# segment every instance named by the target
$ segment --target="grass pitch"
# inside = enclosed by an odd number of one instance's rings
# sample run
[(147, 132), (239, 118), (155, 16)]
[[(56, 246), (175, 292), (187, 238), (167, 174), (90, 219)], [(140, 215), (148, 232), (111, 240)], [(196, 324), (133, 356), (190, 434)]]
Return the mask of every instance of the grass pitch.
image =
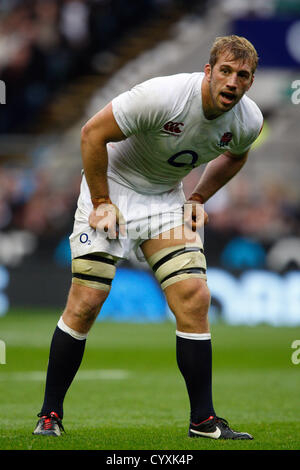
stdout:
[(52, 312), (33, 312), (13, 311), (0, 319), (0, 339), (6, 342), (6, 365), (0, 365), (0, 450), (184, 450), (300, 450), (300, 419), (299, 415), (300, 365), (293, 364), (291, 344), (296, 339), (300, 339), (300, 328), (239, 327), (217, 324), (212, 325), (213, 355), (213, 389), (215, 409), (219, 415), (227, 419), (234, 429), (244, 430), (254, 435), (254, 441), (216, 441), (208, 439), (192, 439), (187, 437), (189, 406), (184, 382), (177, 368), (175, 356), (175, 327), (173, 323), (153, 324), (126, 324), (97, 322), (90, 333), (82, 366), (66, 397), (64, 424), (67, 433), (60, 438), (32, 436), (43, 397), (45, 376), (50, 342), (59, 314)]

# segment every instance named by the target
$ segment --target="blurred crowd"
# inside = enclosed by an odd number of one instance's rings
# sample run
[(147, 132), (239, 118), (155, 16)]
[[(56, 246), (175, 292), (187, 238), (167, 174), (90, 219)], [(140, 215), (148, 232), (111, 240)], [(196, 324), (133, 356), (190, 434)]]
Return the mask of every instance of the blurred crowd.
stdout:
[(271, 181), (265, 178), (260, 179), (260, 181), (253, 182), (242, 173), (237, 176), (208, 202), (206, 210), (209, 212), (210, 229), (233, 236), (241, 236), (253, 238), (263, 243), (269, 244), (281, 238), (291, 236), (300, 236), (300, 216), (299, 193), (295, 191), (295, 188), (285, 185), (280, 181)]
[[(221, 189), (206, 205), (206, 210), (209, 215), (209, 226), (210, 232), (214, 231), (233, 236), (246, 236), (253, 237), (263, 243), (268, 243), (285, 236), (296, 235), (300, 236), (300, 213), (299, 196), (289, 187), (273, 181), (261, 181), (255, 185), (241, 173), (232, 180), (230, 184)], [(24, 229), (33, 233), (42, 239), (48, 240), (65, 234), (72, 229), (73, 218), (79, 192), (81, 174), (73, 175), (66, 184), (59, 186), (55, 185), (55, 179), (47, 169), (37, 169), (35, 172), (13, 168), (0, 168), (0, 231), (6, 231), (12, 229)], [(186, 179), (185, 184), (186, 196), (190, 194), (194, 181)]]
[(272, 16), (276, 14), (280, 16), (283, 15), (300, 15), (300, 4), (299, 0), (229, 0), (223, 0), (220, 2), (224, 12), (232, 17), (232, 18), (237, 17), (246, 16), (254, 18), (257, 17), (268, 17)]
[[(83, 73), (88, 73), (93, 64), (93, 56), (103, 51), (113, 48), (118, 41), (137, 24), (141, 24), (156, 15), (173, 6), (179, 6), (184, 2), (180, 0), (96, 0), (0, 0), (0, 77), (7, 85), (7, 94), (5, 112), (1, 108), (0, 119), (0, 133), (26, 129), (26, 124), (31, 121), (41, 108), (64, 83)], [(194, 0), (189, 0), (186, 4), (192, 4)]]
[(79, 192), (80, 174), (69, 180), (67, 185), (59, 186), (55, 185), (55, 179), (48, 169), (36, 169), (35, 171), (18, 168), (6, 168), (2, 167), (0, 170), (0, 232), (5, 232), (14, 229), (27, 230), (42, 239), (55, 239), (60, 236), (71, 230), (73, 221), (74, 212), (76, 205)]
[[(225, 186), (218, 191), (205, 205), (205, 209), (209, 216), (209, 233), (218, 232), (227, 236), (239, 236), (252, 237), (263, 243), (271, 243), (282, 237), (300, 235), (300, 196), (299, 189), (294, 186), (285, 184), (281, 179), (277, 181), (268, 179), (266, 174), (262, 175), (254, 181), (243, 171), (237, 175)], [(190, 196), (200, 176), (200, 172), (190, 173), (184, 182), (185, 195)]]
[[(39, 110), (63, 84), (92, 67), (91, 57), (96, 54), (109, 48), (136, 24), (173, 6), (197, 4), (196, 0), (95, 0), (0, 0), (0, 79), (7, 83), (7, 104), (0, 109), (0, 134), (26, 130), (26, 123), (32, 120)], [(286, 235), (300, 235), (299, 193), (295, 194), (293, 189), (278, 182), (263, 180), (255, 183), (239, 175), (207, 204), (210, 221), (210, 230), (229, 234), (254, 236), (264, 243)], [(32, 169), (8, 167), (0, 167), (0, 231), (15, 229), (29, 230), (42, 239), (64, 234), (71, 230), (79, 190), (80, 174), (71, 178), (64, 186), (57, 187), (53, 175), (46, 169)], [(187, 194), (194, 185), (193, 175), (186, 182)], [(227, 0), (227, 8), (240, 4), (241, 0)], [(257, 0), (246, 4), (259, 5), (268, 3)], [(271, 2), (279, 7), (282, 1)]]

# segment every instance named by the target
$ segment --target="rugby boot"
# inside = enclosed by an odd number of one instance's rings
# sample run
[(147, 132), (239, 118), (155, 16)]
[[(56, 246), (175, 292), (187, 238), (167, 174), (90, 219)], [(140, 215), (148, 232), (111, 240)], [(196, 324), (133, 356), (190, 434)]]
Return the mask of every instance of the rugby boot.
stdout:
[(223, 439), (242, 440), (246, 439), (251, 440), (254, 438), (249, 433), (243, 432), (239, 432), (235, 431), (230, 428), (228, 423), (225, 419), (215, 416), (211, 416), (204, 421), (203, 421), (198, 424), (191, 423), (189, 429), (188, 437), (202, 437), (216, 439)]
[(61, 435), (61, 431), (64, 431), (64, 426), (63, 428), (62, 422), (58, 415), (54, 412), (49, 413), (51, 414), (45, 415), (38, 414), (39, 418), (40, 418), (37, 423), (34, 432), (31, 434), (36, 435), (55, 436), (57, 437)]

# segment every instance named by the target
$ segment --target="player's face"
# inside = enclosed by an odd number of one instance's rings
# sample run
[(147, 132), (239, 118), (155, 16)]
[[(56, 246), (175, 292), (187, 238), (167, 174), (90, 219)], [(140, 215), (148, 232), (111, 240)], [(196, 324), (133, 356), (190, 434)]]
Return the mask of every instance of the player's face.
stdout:
[(209, 64), (206, 65), (205, 70), (206, 75), (209, 85), (209, 95), (208, 103), (210, 108), (210, 112), (219, 115), (230, 110), (242, 97), (249, 89), (253, 82), (254, 76), (251, 69), (251, 64), (247, 62), (243, 62), (239, 60), (235, 60), (227, 54), (222, 54), (212, 69)]

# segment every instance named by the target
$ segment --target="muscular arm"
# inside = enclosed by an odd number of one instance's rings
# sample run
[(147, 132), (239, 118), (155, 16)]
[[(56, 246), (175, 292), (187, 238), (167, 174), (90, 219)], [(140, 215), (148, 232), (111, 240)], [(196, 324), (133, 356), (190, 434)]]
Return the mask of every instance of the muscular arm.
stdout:
[[(248, 151), (241, 155), (234, 155), (227, 151), (226, 151), (208, 164), (192, 194), (194, 195), (195, 193), (199, 195), (199, 202), (204, 203), (233, 177), (238, 173), (247, 161)], [(194, 199), (198, 199), (196, 195)]]
[[(107, 172), (108, 158), (106, 146), (107, 142), (119, 141), (126, 138), (120, 129), (113, 116), (111, 103), (110, 103), (90, 119), (83, 127), (81, 133), (81, 149), (84, 172), (90, 191), (92, 200), (99, 198), (105, 198), (109, 197), (107, 178)], [(95, 202), (94, 207), (98, 205)]]

